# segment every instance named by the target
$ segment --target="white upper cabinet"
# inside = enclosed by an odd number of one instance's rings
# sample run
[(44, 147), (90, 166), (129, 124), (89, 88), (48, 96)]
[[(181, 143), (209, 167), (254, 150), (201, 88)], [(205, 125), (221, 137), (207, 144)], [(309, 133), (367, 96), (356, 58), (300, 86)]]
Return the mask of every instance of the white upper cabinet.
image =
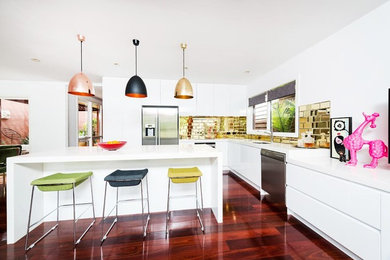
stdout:
[(214, 111), (214, 85), (212, 84), (197, 84), (197, 95), (196, 114), (194, 115), (201, 116), (212, 116), (215, 114)]
[(214, 86), (214, 116), (246, 116), (246, 107), (247, 103), (246, 90), (247, 92), (246, 86), (238, 85), (230, 85), (218, 84)]
[(231, 116), (246, 116), (247, 110), (247, 102), (248, 104), (247, 97), (247, 87), (242, 85), (229, 85), (230, 90), (229, 93), (229, 111)]
[(230, 115), (229, 104), (230, 89), (229, 85), (216, 84), (215, 86), (214, 84), (214, 107), (213, 112), (214, 110), (214, 116), (228, 116)]

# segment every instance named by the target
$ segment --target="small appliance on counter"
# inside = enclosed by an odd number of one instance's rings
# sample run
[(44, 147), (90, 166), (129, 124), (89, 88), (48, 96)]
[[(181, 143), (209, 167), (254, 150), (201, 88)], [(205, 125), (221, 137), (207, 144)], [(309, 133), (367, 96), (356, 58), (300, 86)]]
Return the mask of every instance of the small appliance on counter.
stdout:
[(179, 144), (179, 110), (178, 106), (142, 106), (142, 145), (175, 145)]
[(312, 132), (307, 131), (306, 133), (301, 133), (301, 138), (298, 140), (297, 147), (306, 148), (315, 148), (315, 143), (314, 138), (310, 135), (312, 135)]
[(321, 133), (321, 138), (318, 140), (316, 142), (317, 147), (324, 148), (328, 148), (330, 147), (329, 138), (330, 137), (326, 138), (326, 134), (325, 133)]

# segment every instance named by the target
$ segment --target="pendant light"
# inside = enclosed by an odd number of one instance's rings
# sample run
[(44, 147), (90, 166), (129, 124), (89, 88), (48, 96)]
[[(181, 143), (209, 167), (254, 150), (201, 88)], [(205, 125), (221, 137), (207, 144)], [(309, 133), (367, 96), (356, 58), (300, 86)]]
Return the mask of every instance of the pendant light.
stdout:
[(183, 77), (179, 80), (177, 84), (176, 83), (175, 93), (174, 97), (180, 99), (192, 99), (193, 97), (193, 90), (191, 84), (187, 78), (185, 78), (185, 49), (187, 48), (187, 44), (182, 42), (181, 47), (183, 51)]
[(133, 43), (135, 47), (135, 75), (130, 78), (126, 86), (125, 95), (129, 97), (138, 98), (143, 98), (147, 97), (147, 92), (146, 87), (144, 82), (137, 74), (137, 47), (139, 44), (139, 40), (135, 39), (133, 39)]
[(74, 75), (71, 79), (68, 86), (68, 93), (70, 94), (82, 96), (95, 96), (95, 91), (93, 87), (92, 83), (88, 77), (83, 73), (83, 69), (82, 50), (82, 45), (86, 38), (82, 35), (78, 34), (77, 37), (81, 44), (81, 68), (80, 72)]

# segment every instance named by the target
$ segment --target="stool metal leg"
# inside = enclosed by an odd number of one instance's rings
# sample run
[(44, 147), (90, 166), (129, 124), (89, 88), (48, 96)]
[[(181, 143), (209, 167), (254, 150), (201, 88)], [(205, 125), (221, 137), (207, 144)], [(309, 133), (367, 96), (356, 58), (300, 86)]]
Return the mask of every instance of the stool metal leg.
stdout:
[(145, 219), (144, 212), (144, 199), (143, 184), (144, 182), (142, 178), (141, 180), (141, 194), (142, 210), (143, 228), (144, 233), (143, 234), (143, 238), (145, 238), (147, 233), (147, 230), (150, 219), (150, 215), (149, 200), (148, 182), (147, 175), (146, 176), (146, 192), (147, 192), (146, 196), (148, 212), (146, 218), (146, 224), (144, 220)]
[(91, 196), (92, 203), (93, 217), (95, 221), (96, 219), (94, 205), (93, 189), (92, 185), (92, 181), (91, 177), (89, 178), (90, 182)]
[(59, 191), (57, 191), (57, 225), (59, 222)]
[[(195, 182), (196, 196), (196, 212), (198, 220), (199, 220), (202, 232), (204, 232), (204, 229), (203, 222), (199, 213), (199, 209), (198, 194), (198, 181)], [(199, 179), (200, 181), (200, 176)]]
[[(100, 245), (103, 245), (104, 242), (107, 238), (112, 229), (118, 221), (118, 186), (116, 189), (116, 193), (115, 210), (116, 210), (115, 214), (115, 218), (106, 232), (100, 241)], [(107, 182), (106, 181), (106, 185), (104, 191), (104, 195), (103, 214), (103, 218), (102, 223), (103, 221), (102, 230), (102, 234), (103, 232), (104, 224), (104, 220), (109, 217), (112, 210), (108, 213), (107, 217), (104, 217), (104, 213), (106, 205), (107, 184)]]
[(169, 213), (169, 209), (170, 193), (170, 181), (171, 181), (169, 177), (168, 180), (168, 192), (167, 205), (166, 220), (166, 238), (168, 234), (168, 229)]
[(117, 186), (116, 193), (116, 219), (118, 216), (118, 201), (119, 193), (119, 189)]
[[(150, 211), (149, 196), (148, 182), (148, 178), (146, 174), (146, 182), (147, 198), (147, 204), (148, 212), (147, 217), (146, 230), (150, 221)], [(144, 235), (145, 238), (146, 234), (146, 232)]]
[(92, 227), (96, 220), (95, 216), (94, 205), (93, 195), (92, 186), (92, 182), (91, 177), (89, 177), (90, 181), (91, 193), (91, 201), (93, 213), (93, 220), (89, 225), (78, 239), (75, 244), (76, 247), (79, 243), (80, 243), (82, 239), (90, 229)]
[(103, 214), (102, 212), (103, 222), (104, 222), (105, 209), (106, 199), (107, 185), (107, 181), (105, 184), (104, 198), (103, 205)]
[(150, 211), (149, 196), (148, 181), (148, 177), (146, 174), (146, 182), (147, 196), (147, 200), (148, 210), (149, 220), (150, 218)]
[[(58, 222), (43, 235), (34, 242), (29, 246), (28, 247), (28, 242), (29, 234), (31, 226), (33, 226), (37, 223), (35, 223), (31, 225), (31, 218), (32, 212), (33, 198), (35, 186), (32, 186), (32, 191), (31, 196), (30, 207), (28, 223), (27, 230), (25, 246), (25, 251), (29, 251), (32, 248), (39, 242), (54, 230), (58, 227)], [(41, 221), (43, 218), (40, 220)]]
[(202, 178), (200, 177), (199, 176), (200, 187), (201, 203), (201, 216), (202, 214), (200, 221), (202, 218), (201, 224), (203, 233), (205, 233), (205, 229), (203, 224), (204, 220), (204, 215), (203, 200), (202, 182)]
[(73, 225), (73, 237), (74, 247), (76, 244), (76, 220), (75, 203), (75, 192), (74, 187), (75, 189), (75, 184), (72, 185), (73, 202), (73, 220), (74, 218)]
[[(117, 223), (118, 219), (118, 195), (119, 191), (117, 186), (116, 191), (116, 202), (115, 206), (116, 212), (116, 216), (114, 220), (111, 224), (107, 231), (106, 232), (103, 236), (101, 240), (101, 244), (99, 245), (102, 245), (107, 238), (109, 233), (110, 233), (115, 224)], [(102, 230), (103, 232), (104, 224), (104, 220), (109, 217), (109, 216), (113, 209), (110, 212), (107, 216), (108, 217), (104, 217), (105, 204), (106, 200), (107, 183), (106, 181), (105, 188), (104, 202), (103, 211), (103, 220)]]
[(29, 216), (27, 230), (25, 245), (25, 251), (29, 250), (31, 248), (29, 247), (28, 246), (29, 231), (30, 227), (31, 219), (32, 208), (33, 200), (34, 190), (35, 186), (32, 186), (32, 190), (30, 204)]
[(146, 228), (145, 224), (144, 211), (144, 203), (143, 188), (143, 182), (141, 179), (140, 188), (141, 192), (141, 196), (142, 212), (142, 217), (143, 233), (143, 237), (147, 236), (146, 235)]

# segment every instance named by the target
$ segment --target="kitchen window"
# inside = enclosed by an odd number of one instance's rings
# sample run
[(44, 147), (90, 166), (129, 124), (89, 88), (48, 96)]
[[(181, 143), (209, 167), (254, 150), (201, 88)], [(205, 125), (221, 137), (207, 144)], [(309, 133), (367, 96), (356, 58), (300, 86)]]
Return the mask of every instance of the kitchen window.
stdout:
[(266, 131), (268, 132), (272, 130), (273, 134), (277, 136), (297, 136), (296, 125), (296, 111), (295, 88), (296, 81), (293, 81), (258, 95), (249, 99), (249, 104), (252, 108), (253, 123), (252, 128), (254, 133), (260, 134)]
[(295, 103), (295, 94), (290, 96), (289, 96), (278, 99), (271, 101), (272, 114), (272, 126), (274, 134), (277, 133), (295, 133), (295, 123), (296, 119), (295, 112), (296, 108)]
[(253, 111), (253, 129), (258, 130), (267, 130), (268, 128), (268, 123), (269, 113), (268, 102), (263, 102), (265, 103), (258, 104), (254, 106)]

